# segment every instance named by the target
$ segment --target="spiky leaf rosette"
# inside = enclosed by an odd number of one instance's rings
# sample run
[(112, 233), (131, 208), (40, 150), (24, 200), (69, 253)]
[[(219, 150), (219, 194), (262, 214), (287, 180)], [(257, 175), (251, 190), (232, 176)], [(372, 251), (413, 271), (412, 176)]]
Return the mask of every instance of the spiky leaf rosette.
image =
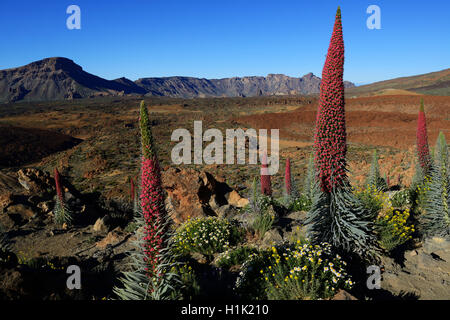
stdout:
[(148, 271), (150, 277), (155, 274), (158, 263), (158, 257), (161, 249), (163, 249), (163, 240), (160, 234), (164, 234), (164, 230), (159, 230), (162, 221), (167, 215), (164, 204), (164, 195), (162, 187), (161, 174), (156, 152), (154, 145), (149, 118), (148, 111), (142, 100), (140, 108), (140, 118), (141, 140), (142, 153), (140, 185), (140, 203), (145, 223), (144, 231), (145, 251), (145, 260), (148, 265)]
[(450, 237), (450, 171), (448, 153), (448, 148), (446, 143), (444, 134), (440, 132), (436, 146), (436, 157), (435, 164), (430, 168), (431, 176), (431, 182), (429, 186), (429, 189), (426, 195), (425, 214), (421, 216), (421, 221), (424, 234), (428, 236), (437, 236)]
[(72, 224), (73, 220), (72, 213), (66, 204), (57, 197), (55, 202), (55, 206), (53, 211), (54, 213), (54, 220), (57, 225), (61, 226), (65, 224), (68, 226)]
[(421, 103), (420, 109), (418, 114), (417, 131), (416, 135), (417, 141), (417, 152), (420, 165), (424, 171), (425, 174), (427, 174), (429, 170), (431, 163), (431, 159), (429, 149), (427, 132), (425, 112), (424, 111), (424, 103), (422, 98)]
[(55, 182), (56, 194), (55, 206), (53, 211), (54, 215), (54, 220), (56, 224), (61, 226), (65, 224), (68, 225), (72, 224), (73, 218), (72, 213), (66, 204), (64, 199), (59, 171), (55, 167), (54, 172), (54, 178)]
[(316, 165), (318, 171), (321, 187), (324, 192), (330, 192), (334, 187), (333, 183), (337, 183), (338, 185), (346, 179), (346, 153), (347, 149), (346, 140), (345, 108), (343, 74), (344, 60), (344, 44), (342, 31), (341, 14), (340, 8), (338, 8), (334, 27), (325, 64), (323, 68), (319, 102), (316, 123), (315, 139)]
[[(122, 300), (172, 300), (180, 298), (177, 288), (180, 288), (181, 282), (178, 275), (169, 271), (177, 264), (171, 250), (172, 244), (170, 234), (166, 232), (162, 237), (164, 240), (164, 248), (159, 251), (157, 258), (157, 264), (155, 268), (155, 273), (152, 277), (148, 278), (148, 265), (145, 261), (147, 256), (146, 254), (145, 227), (144, 217), (142, 215), (142, 210), (138, 210), (138, 214), (135, 218), (135, 222), (137, 227), (136, 238), (134, 245), (137, 249), (130, 254), (130, 271), (123, 272), (121, 279), (122, 287), (114, 287), (113, 292)], [(169, 230), (170, 220), (165, 220), (162, 225), (158, 225), (158, 230)]]
[(355, 253), (362, 257), (370, 260), (376, 257), (378, 250), (377, 241), (374, 231), (374, 218), (370, 211), (364, 208), (360, 201), (354, 196), (349, 185), (343, 183), (334, 185), (330, 192), (323, 192), (319, 188), (313, 198), (313, 202), (312, 207), (305, 222), (308, 226), (307, 235), (313, 243), (327, 242), (333, 245), (337, 249), (347, 253)]
[(268, 167), (267, 154), (264, 153), (263, 156), (261, 167), (261, 193), (267, 196), (271, 196), (272, 194), (271, 182), (271, 178), (269, 174), (268, 173)]
[[(415, 171), (409, 188), (410, 192), (416, 192), (418, 187), (419, 187), (424, 184), (423, 183), (425, 180), (425, 173), (424, 169), (416, 160), (415, 163)], [(417, 159), (419, 158), (417, 157), (416, 157)]]
[(314, 197), (314, 196), (319, 188), (317, 176), (317, 172), (314, 161), (314, 155), (315, 154), (311, 153), (309, 159), (307, 170), (304, 182), (303, 189), (303, 193), (307, 198), (311, 203)]
[(372, 160), (370, 171), (369, 175), (366, 182), (366, 186), (370, 186), (375, 187), (378, 191), (383, 191), (387, 190), (387, 184), (385, 180), (381, 177), (379, 169), (378, 158), (377, 152), (378, 151), (374, 150)]

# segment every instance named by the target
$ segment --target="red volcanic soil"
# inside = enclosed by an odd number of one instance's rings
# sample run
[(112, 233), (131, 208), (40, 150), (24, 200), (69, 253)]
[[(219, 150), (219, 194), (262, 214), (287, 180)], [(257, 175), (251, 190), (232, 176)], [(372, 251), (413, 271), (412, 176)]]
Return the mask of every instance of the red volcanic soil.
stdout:
[(4, 125), (0, 125), (0, 168), (3, 166), (17, 166), (39, 160), (53, 153), (71, 148), (81, 142), (81, 140), (61, 133), (45, 130), (33, 128), (26, 128)]
[[(416, 136), (417, 114), (419, 109), (421, 97), (424, 98), (430, 144), (434, 145), (439, 131), (443, 131), (446, 136), (450, 138), (450, 97), (429, 96), (410, 96), (398, 95), (348, 99), (346, 101), (346, 121), (348, 138), (350, 143), (359, 143), (367, 145), (394, 147), (400, 149), (406, 149), (415, 144)], [(255, 128), (280, 129), (280, 138), (301, 141), (313, 141), (314, 130), (316, 117), (317, 103), (313, 103), (299, 108), (291, 112), (277, 113), (270, 113), (244, 116), (234, 119), (238, 122)]]

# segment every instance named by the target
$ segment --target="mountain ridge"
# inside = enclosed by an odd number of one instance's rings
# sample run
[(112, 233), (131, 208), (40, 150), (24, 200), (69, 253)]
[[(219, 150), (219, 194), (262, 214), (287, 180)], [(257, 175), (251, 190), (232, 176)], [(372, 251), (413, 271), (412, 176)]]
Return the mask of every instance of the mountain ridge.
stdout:
[[(198, 78), (183, 76), (161, 77), (147, 77), (133, 81), (124, 77), (112, 80), (108, 80), (87, 72), (72, 60), (61, 57), (52, 57), (32, 62), (24, 66), (0, 70), (0, 103), (23, 101), (35, 101), (62, 100), (93, 97), (98, 96), (122, 96), (128, 94), (132, 94), (152, 96), (164, 96), (184, 98), (205, 97), (237, 97), (270, 95), (315, 94), (319, 92), (321, 79), (313, 74), (309, 73), (300, 78), (292, 77), (281, 74), (269, 74), (265, 77), (261, 76), (250, 76), (215, 79)], [(345, 80), (345, 86), (349, 88), (355, 85)]]

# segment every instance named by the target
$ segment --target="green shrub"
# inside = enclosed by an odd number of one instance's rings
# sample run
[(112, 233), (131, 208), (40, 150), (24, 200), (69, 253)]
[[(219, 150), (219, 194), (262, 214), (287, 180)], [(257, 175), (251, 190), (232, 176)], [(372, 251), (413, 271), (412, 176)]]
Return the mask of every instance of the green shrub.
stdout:
[(263, 194), (258, 190), (257, 186), (256, 179), (254, 179), (252, 185), (252, 191), (249, 197), (249, 203), (244, 209), (245, 212), (253, 216), (252, 223), (248, 227), (254, 230), (258, 237), (262, 238), (267, 231), (270, 230), (275, 220), (275, 216), (273, 211), (270, 210), (276, 207), (280, 207), (283, 205), (271, 197)]
[(224, 252), (218, 257), (217, 261), (217, 265), (222, 268), (229, 269), (231, 266), (243, 264), (249, 257), (250, 255), (258, 252), (259, 251), (255, 248), (247, 246), (243, 246), (231, 249)]
[(210, 257), (215, 253), (222, 252), (226, 250), (232, 245), (239, 241), (238, 236), (240, 233), (235, 229), (236, 227), (227, 220), (213, 217), (207, 217), (203, 218), (198, 218), (190, 219), (180, 226), (176, 231), (174, 238), (174, 252), (184, 255), (191, 253), (200, 253)]
[(275, 247), (256, 255), (244, 265), (241, 275), (237, 282), (237, 289), (247, 289), (252, 286), (259, 295), (260, 299), (283, 300), (325, 299), (330, 298), (341, 288), (349, 290), (353, 283), (345, 271), (346, 264), (339, 255), (332, 253), (330, 245), (325, 243), (319, 245), (303, 244), (299, 240), (298, 244)]
[(235, 284), (234, 288), (236, 292), (241, 298), (253, 300), (257, 300), (266, 299), (265, 290), (265, 286), (266, 284), (263, 280), (262, 276), (259, 271), (269, 266), (271, 262), (270, 255), (271, 257), (271, 252), (267, 250), (264, 250), (257, 253), (251, 254), (246, 261), (242, 264), (240, 272)]
[(412, 202), (411, 199), (411, 195), (409, 190), (405, 189), (397, 192), (390, 198), (390, 201), (393, 207), (398, 208), (404, 208), (402, 207), (410, 206)]
[(309, 211), (311, 207), (312, 202), (311, 201), (306, 195), (301, 194), (301, 195), (292, 201), (289, 205), (288, 210), (291, 211)]
[(265, 233), (271, 229), (274, 222), (274, 217), (268, 212), (263, 212), (255, 217), (252, 227), (255, 232), (256, 235), (261, 239), (264, 237)]
[(135, 221), (131, 221), (133, 222), (128, 223), (124, 230), (124, 232), (128, 233), (132, 233), (136, 231), (138, 227), (137, 223)]
[(354, 193), (361, 202), (365, 209), (369, 211), (373, 217), (376, 217), (377, 215), (383, 207), (387, 199), (387, 197), (383, 192), (379, 190), (375, 187), (369, 184), (365, 189), (362, 188), (354, 190)]
[(413, 225), (409, 222), (410, 213), (408, 208), (404, 210), (391, 208), (390, 208), (386, 214), (377, 218), (376, 224), (378, 233), (379, 241), (382, 248), (389, 252), (411, 239), (412, 235), (415, 230)]
[(180, 282), (176, 284), (177, 288), (174, 291), (180, 296), (174, 296), (174, 298), (185, 300), (191, 300), (198, 296), (199, 296), (201, 289), (194, 271), (190, 265), (186, 263), (182, 263), (172, 267), (170, 271), (173, 273), (178, 275)]
[(377, 152), (378, 151), (374, 150), (373, 155), (370, 171), (369, 175), (366, 181), (366, 186), (369, 187), (375, 188), (377, 190), (382, 191), (386, 191), (388, 187), (386, 180), (381, 177), (379, 169)]

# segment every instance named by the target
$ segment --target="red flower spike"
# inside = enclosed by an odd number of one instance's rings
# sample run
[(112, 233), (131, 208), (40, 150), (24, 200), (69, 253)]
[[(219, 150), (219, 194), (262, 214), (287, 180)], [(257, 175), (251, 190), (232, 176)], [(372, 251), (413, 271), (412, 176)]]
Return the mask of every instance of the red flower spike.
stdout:
[(262, 194), (269, 196), (273, 195), (272, 194), (271, 183), (271, 178), (269, 174), (268, 173), (268, 166), (267, 155), (265, 152), (263, 155), (261, 169), (261, 190)]
[(315, 141), (316, 163), (320, 180), (321, 187), (324, 192), (330, 192), (333, 187), (346, 179), (346, 154), (347, 150), (346, 137), (345, 112), (344, 86), (343, 79), (344, 55), (344, 47), (340, 8), (338, 8), (334, 27), (325, 63), (322, 74), (322, 80), (320, 90), (319, 104), (316, 121)]
[(59, 172), (56, 167), (54, 170), (54, 176), (56, 192), (58, 197), (62, 204), (64, 202), (62, 190), (60, 180), (60, 176)]
[(162, 235), (159, 229), (162, 222), (166, 214), (164, 204), (164, 197), (159, 162), (153, 145), (153, 141), (147, 108), (141, 103), (140, 117), (141, 135), (143, 154), (141, 161), (141, 168), (140, 203), (145, 223), (144, 230), (144, 239), (145, 243), (144, 248), (145, 259), (149, 266), (149, 277), (155, 275), (158, 262), (158, 256), (162, 248), (163, 242)]

